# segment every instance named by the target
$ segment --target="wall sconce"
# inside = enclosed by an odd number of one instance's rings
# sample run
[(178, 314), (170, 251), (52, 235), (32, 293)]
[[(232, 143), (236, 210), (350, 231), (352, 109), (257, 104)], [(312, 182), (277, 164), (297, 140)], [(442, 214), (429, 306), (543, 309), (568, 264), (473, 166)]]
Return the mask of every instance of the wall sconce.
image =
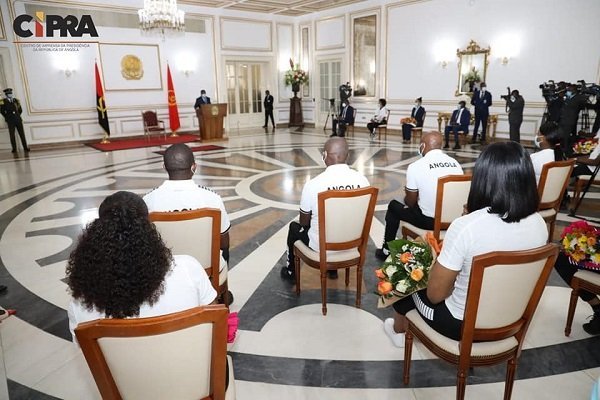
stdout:
[(510, 59), (508, 56), (504, 56), (501, 60), (501, 64), (505, 66), (507, 65)]
[(75, 68), (66, 68), (62, 70), (67, 78), (70, 78), (72, 74), (73, 74), (77, 71), (76, 70)]
[(444, 68), (444, 70), (447, 66), (449, 62), (449, 61), (444, 60), (440, 62), (442, 63), (441, 64), (442, 68)]
[(182, 73), (187, 77), (194, 72), (192, 69), (185, 69), (181, 70)]

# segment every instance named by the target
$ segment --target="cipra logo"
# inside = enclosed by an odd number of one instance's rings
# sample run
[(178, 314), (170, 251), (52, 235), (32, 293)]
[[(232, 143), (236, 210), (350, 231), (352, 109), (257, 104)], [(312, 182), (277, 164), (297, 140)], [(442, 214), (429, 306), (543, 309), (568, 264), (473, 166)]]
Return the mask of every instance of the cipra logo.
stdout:
[[(32, 36), (39, 37), (55, 37), (56, 32), (61, 37), (76, 37), (80, 38), (86, 35), (93, 37), (98, 37), (97, 31), (90, 15), (82, 15), (80, 19), (73, 15), (68, 15), (65, 17), (58, 15), (46, 14), (40, 11), (36, 11), (35, 18), (27, 14), (18, 15), (13, 22), (13, 29), (16, 35), (22, 38), (28, 38)], [(33, 33), (31, 27), (33, 21)]]

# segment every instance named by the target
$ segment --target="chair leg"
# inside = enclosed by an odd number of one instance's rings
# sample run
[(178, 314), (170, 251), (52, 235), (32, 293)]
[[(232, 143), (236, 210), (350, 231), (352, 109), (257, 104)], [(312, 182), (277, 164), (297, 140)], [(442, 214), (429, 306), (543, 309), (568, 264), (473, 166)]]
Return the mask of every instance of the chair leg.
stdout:
[(296, 294), (299, 295), (301, 290), (300, 285), (300, 280), (301, 282), (300, 275), (300, 257), (295, 254), (295, 249), (294, 251), (294, 260), (295, 268), (296, 288)]
[(548, 242), (552, 242), (553, 240), (554, 231), (556, 219), (555, 217), (549, 224), (549, 233)]
[(465, 394), (466, 380), (467, 374), (466, 370), (463, 370), (459, 368), (457, 375), (457, 384), (456, 399), (459, 400), (464, 400)]
[(570, 299), (566, 323), (564, 332), (566, 337), (570, 336), (572, 324), (577, 303), (578, 299), (579, 289), (579, 279), (574, 277), (571, 282), (573, 288)]
[(357, 279), (356, 308), (360, 308), (361, 306), (362, 292), (362, 266), (359, 265), (357, 268)]
[(516, 358), (508, 360), (507, 366), (507, 370), (506, 374), (505, 383), (504, 400), (510, 400), (511, 398), (513, 388), (514, 384), (514, 380), (517, 364)]
[(327, 275), (325, 271), (321, 271), (321, 284), (322, 304), (322, 313), (325, 317), (327, 313), (326, 299), (327, 283)]
[(405, 341), (404, 362), (403, 381), (404, 385), (409, 385), (410, 373), (411, 359), (412, 353), (413, 337), (412, 333), (410, 329), (410, 323), (408, 328), (405, 333)]
[(345, 283), (346, 287), (349, 286), (349, 276), (350, 270), (351, 269), (347, 268), (345, 270)]

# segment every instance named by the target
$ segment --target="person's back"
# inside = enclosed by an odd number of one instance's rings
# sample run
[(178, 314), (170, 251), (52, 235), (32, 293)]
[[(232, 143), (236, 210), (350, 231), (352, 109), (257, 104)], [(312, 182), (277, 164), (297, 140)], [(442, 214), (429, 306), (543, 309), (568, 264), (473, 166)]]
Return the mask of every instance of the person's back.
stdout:
[(540, 150), (530, 155), (536, 178), (536, 183), (539, 183), (539, 181), (543, 167), (547, 163), (564, 159), (560, 145), (563, 135), (561, 130), (555, 122), (548, 121), (540, 126), (539, 133), (534, 139), (534, 145)]

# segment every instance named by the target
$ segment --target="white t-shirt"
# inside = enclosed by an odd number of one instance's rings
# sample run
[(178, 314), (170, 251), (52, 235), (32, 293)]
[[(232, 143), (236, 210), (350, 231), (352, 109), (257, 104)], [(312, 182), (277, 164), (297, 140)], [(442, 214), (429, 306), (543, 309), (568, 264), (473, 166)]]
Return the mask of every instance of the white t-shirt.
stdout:
[(534, 153), (530, 155), (534, 170), (536, 178), (536, 183), (539, 183), (540, 178), (543, 166), (547, 163), (555, 161), (555, 154), (553, 149), (545, 149)]
[(509, 223), (503, 222), (498, 214), (489, 214), (487, 208), (478, 210), (454, 220), (446, 233), (441, 253), (437, 261), (446, 268), (455, 271), (459, 271), (452, 293), (445, 301), (446, 305), (453, 316), (458, 319), (463, 319), (472, 261), (474, 256), (494, 251), (517, 251), (535, 248), (547, 243), (548, 233), (546, 224), (539, 214), (535, 213), (517, 222)]
[(226, 233), (230, 226), (230, 221), (221, 197), (218, 194), (207, 188), (198, 186), (192, 179), (188, 180), (166, 180), (157, 188), (146, 194), (143, 199), (147, 205), (149, 212), (162, 212), (192, 210), (202, 208), (217, 208), (221, 210), (221, 233)]
[(330, 190), (346, 190), (362, 188), (370, 185), (366, 177), (357, 171), (352, 169), (346, 164), (334, 164), (326, 168), (326, 170), (309, 181), (305, 185), (302, 192), (300, 206), (300, 210), (305, 213), (311, 213), (311, 224), (308, 232), (309, 240), (309, 247), (318, 252), (319, 246), (318, 215), (318, 193)]
[(381, 122), (385, 119), (387, 119), (388, 114), (388, 110), (386, 106), (383, 106), (378, 110), (373, 119), (377, 122)]
[[(175, 255), (171, 268), (165, 277), (164, 284), (164, 292), (152, 306), (144, 302), (140, 307), (139, 318), (158, 316), (189, 309), (198, 306), (210, 304), (215, 299), (217, 294), (210, 281), (204, 269), (196, 259), (187, 255)], [(105, 314), (95, 310), (87, 310), (77, 299), (72, 299), (69, 304), (68, 311), (69, 326), (74, 342), (77, 342), (74, 331), (78, 324), (89, 321), (105, 318)]]
[(409, 165), (406, 174), (406, 190), (411, 191), (418, 191), (418, 205), (424, 215), (433, 218), (435, 214), (435, 208), (438, 178), (449, 175), (462, 175), (463, 171), (458, 161), (444, 153), (439, 149), (435, 149), (427, 152), (425, 156)]

